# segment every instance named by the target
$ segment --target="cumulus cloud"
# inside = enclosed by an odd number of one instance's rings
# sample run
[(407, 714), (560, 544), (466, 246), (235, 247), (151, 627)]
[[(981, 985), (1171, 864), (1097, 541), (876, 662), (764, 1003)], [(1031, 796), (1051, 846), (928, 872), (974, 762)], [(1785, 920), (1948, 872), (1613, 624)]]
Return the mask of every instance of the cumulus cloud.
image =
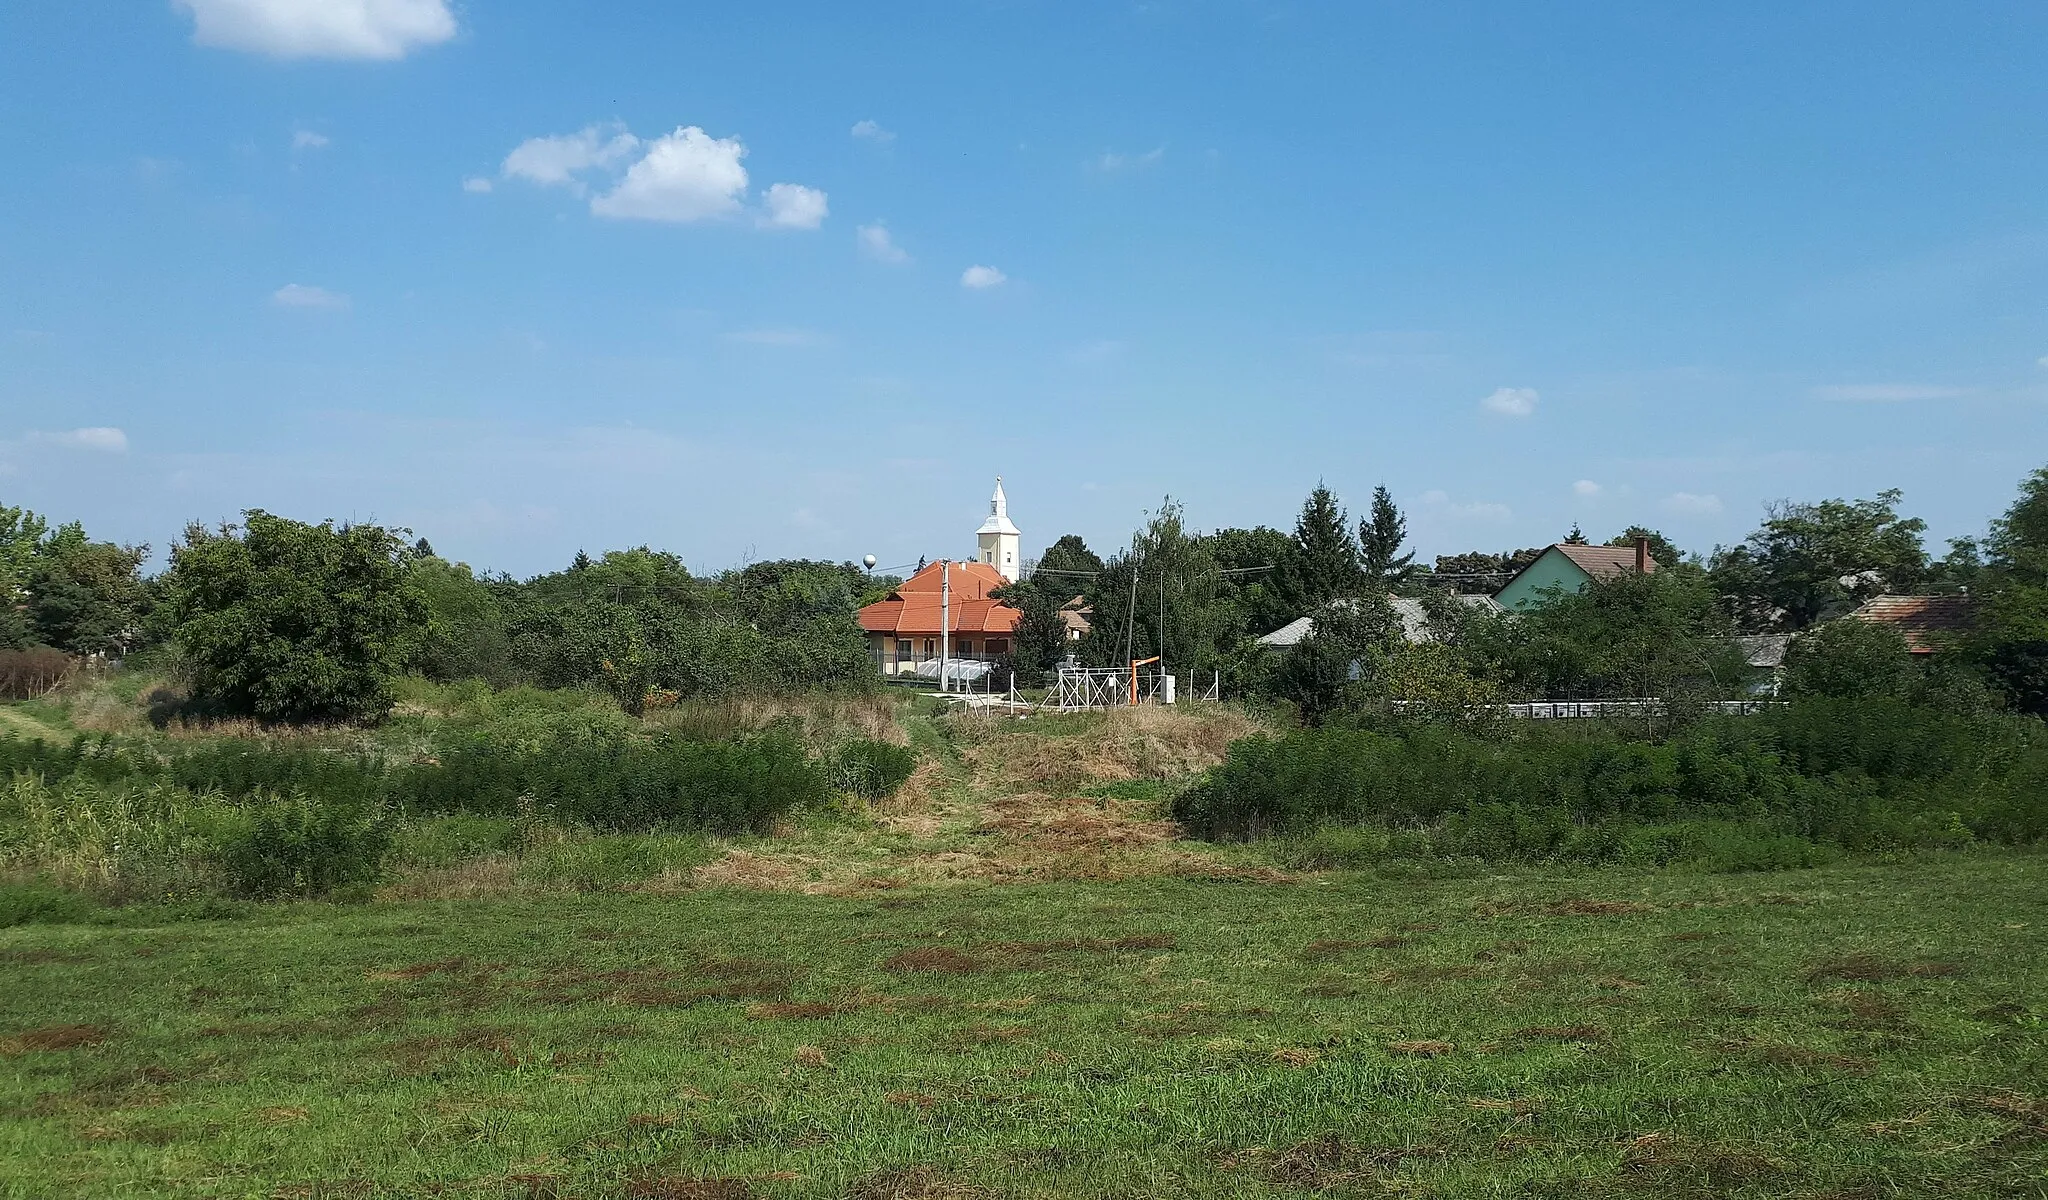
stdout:
[(302, 129), (294, 132), (291, 144), (293, 151), (324, 148), (330, 144), (329, 138), (317, 132)]
[(1603, 490), (1600, 484), (1588, 479), (1580, 479), (1571, 486), (1575, 495), (1588, 498), (1598, 496)]
[(462, 189), (466, 192), (474, 194), (488, 194), (494, 189), (491, 179), (480, 177), (470, 177), (464, 179), (462, 183)]
[(1539, 395), (1536, 389), (1503, 387), (1497, 389), (1481, 401), (1481, 407), (1489, 412), (1505, 416), (1520, 418), (1532, 415), (1539, 401)]
[(173, 0), (174, 6), (188, 13), (194, 21), (194, 41), (201, 45), (288, 58), (394, 60), (416, 49), (448, 41), (458, 30), (448, 0)]
[(872, 119), (864, 119), (857, 122), (851, 127), (850, 133), (853, 138), (887, 144), (895, 140), (896, 134), (883, 128)]
[(348, 296), (318, 286), (289, 283), (273, 292), (271, 298), (273, 304), (281, 308), (338, 310), (347, 308), (350, 303)]
[(1952, 398), (1965, 394), (1963, 389), (1943, 386), (1912, 384), (1861, 384), (1857, 385), (1831, 385), (1814, 388), (1814, 394), (1818, 399), (1842, 402), (1869, 402), (1882, 403), (1919, 401)]
[(759, 221), (764, 227), (814, 230), (820, 226), (828, 215), (828, 199), (824, 191), (797, 184), (777, 183), (770, 186), (764, 194), (764, 211)]
[(1665, 506), (1673, 512), (1699, 515), (1720, 513), (1724, 507), (1718, 495), (1711, 494), (1699, 494), (1681, 491), (1673, 493), (1664, 500)]
[(973, 265), (966, 269), (961, 276), (960, 282), (963, 287), (980, 290), (996, 287), (1006, 282), (1008, 278), (1004, 273), (995, 267), (982, 265)]
[(857, 244), (863, 253), (877, 261), (892, 264), (906, 263), (910, 256), (894, 241), (890, 232), (880, 220), (873, 223), (859, 226), (856, 232)]
[(1094, 164), (1099, 171), (1111, 173), (1128, 169), (1137, 169), (1155, 165), (1162, 160), (1167, 148), (1162, 145), (1144, 153), (1134, 154), (1120, 152), (1106, 151), (1097, 158)]
[(124, 431), (116, 427), (82, 427), (74, 430), (31, 433), (30, 438), (35, 441), (75, 449), (107, 453), (126, 453), (129, 442)]
[[(592, 125), (576, 133), (527, 139), (507, 155), (500, 175), (548, 186), (559, 186), (589, 199), (590, 213), (605, 218), (685, 223), (739, 216), (748, 210), (749, 175), (742, 161), (749, 152), (739, 137), (714, 138), (698, 126), (680, 126), (664, 136), (643, 140), (618, 124), (606, 126)], [(796, 183), (777, 183), (764, 190), (754, 216), (761, 228), (817, 229), (830, 213), (826, 192)], [(471, 192), (488, 189), (464, 184)]]
[(592, 213), (610, 218), (687, 222), (732, 215), (740, 210), (749, 178), (740, 160), (748, 153), (738, 138), (714, 139), (698, 127), (690, 125), (647, 143), (647, 153), (631, 165), (616, 188), (591, 200)]
[(639, 139), (619, 126), (602, 127), (593, 125), (573, 134), (531, 138), (517, 146), (502, 162), (501, 173), (505, 178), (518, 178), (544, 185), (566, 185), (581, 191), (583, 184), (576, 178), (579, 173), (615, 164), (634, 152), (641, 144)]

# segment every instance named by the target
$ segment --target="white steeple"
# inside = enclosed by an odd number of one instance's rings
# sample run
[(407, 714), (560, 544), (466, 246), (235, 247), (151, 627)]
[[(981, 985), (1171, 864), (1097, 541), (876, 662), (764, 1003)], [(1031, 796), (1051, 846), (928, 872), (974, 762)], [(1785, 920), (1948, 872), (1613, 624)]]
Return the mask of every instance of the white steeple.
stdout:
[(999, 475), (990, 503), (990, 513), (976, 533), (980, 561), (994, 567), (1007, 579), (1017, 579), (1020, 531), (1008, 516), (1007, 501)]

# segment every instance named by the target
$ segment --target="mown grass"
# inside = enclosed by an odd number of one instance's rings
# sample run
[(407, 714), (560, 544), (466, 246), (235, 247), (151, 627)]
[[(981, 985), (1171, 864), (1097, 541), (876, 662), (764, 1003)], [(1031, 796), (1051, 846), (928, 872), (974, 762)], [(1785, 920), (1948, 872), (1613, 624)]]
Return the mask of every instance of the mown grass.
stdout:
[(1428, 1195), (1433, 1196), (2029, 1196), (2048, 1182), (2048, 857), (1981, 851), (1898, 863), (1726, 877), (1614, 870), (1396, 882), (1345, 873), (1274, 884), (1144, 876), (1115, 882), (899, 889), (868, 899), (729, 890), (256, 909), (244, 919), (149, 928), (38, 924), (0, 932), (0, 1195), (28, 1197), (775, 1197)]

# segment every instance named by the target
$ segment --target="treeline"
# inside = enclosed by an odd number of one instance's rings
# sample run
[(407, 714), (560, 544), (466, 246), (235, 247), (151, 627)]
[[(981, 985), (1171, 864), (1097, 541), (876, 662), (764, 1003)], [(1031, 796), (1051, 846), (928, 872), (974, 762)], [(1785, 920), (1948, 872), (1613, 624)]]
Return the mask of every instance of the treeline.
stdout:
[(161, 575), (141, 575), (149, 548), (92, 542), (76, 523), (53, 530), (33, 512), (0, 507), (0, 651), (9, 651), (25, 688), (47, 683), (51, 664), (29, 652), (40, 648), (84, 660), (150, 652), (189, 685), (188, 714), (305, 723), (376, 720), (390, 709), (393, 678), (410, 671), (438, 680), (482, 679), (496, 686), (589, 687), (608, 691), (631, 713), (675, 698), (800, 691), (862, 691), (876, 683), (854, 612), (897, 582), (870, 578), (853, 565), (787, 559), (701, 576), (692, 574), (675, 555), (643, 548), (578, 557), (565, 569), (524, 580), (485, 574), (437, 556), (425, 539), (374, 525), (307, 524), (252, 509), (238, 525), (188, 527)]
[[(1488, 701), (1622, 697), (1703, 700), (1741, 696), (1761, 683), (1737, 636), (1769, 633), (1794, 634), (1787, 678), (1810, 695), (1914, 696), (1924, 701), (2048, 714), (2048, 468), (2026, 478), (2015, 501), (1981, 538), (1953, 539), (1937, 557), (1925, 545), (1925, 522), (1902, 514), (1897, 490), (1866, 499), (1776, 504), (1743, 543), (1688, 555), (1657, 530), (1632, 525), (1606, 539), (1610, 547), (1646, 540), (1658, 571), (1603, 580), (1581, 592), (1560, 594), (1509, 621), (1468, 602), (1473, 590), (1494, 591), (1541, 550), (1443, 555), (1426, 572), (1406, 548), (1406, 521), (1383, 487), (1355, 524), (1329, 489), (1319, 486), (1306, 498), (1291, 533), (1267, 527), (1197, 532), (1169, 498), (1124, 549), (1104, 560), (1071, 535), (1056, 541), (1033, 576), (1005, 593), (1025, 614), (1016, 642), (1020, 676), (1039, 677), (1070, 648), (1098, 666), (1162, 655), (1170, 671), (1221, 672), (1232, 691), (1288, 701), (1312, 723), (1340, 711), (1408, 703), (1455, 713)], [(1917, 668), (1899, 635), (1883, 627), (1834, 621), (1877, 594), (1968, 593), (1975, 622)], [(1314, 632), (1285, 653), (1265, 649), (1256, 639), (1306, 616)], [(1093, 628), (1077, 646), (1067, 643), (1061, 607), (1085, 607)], [(1575, 526), (1562, 540), (1589, 541)], [(1403, 615), (1388, 598), (1412, 601)]]

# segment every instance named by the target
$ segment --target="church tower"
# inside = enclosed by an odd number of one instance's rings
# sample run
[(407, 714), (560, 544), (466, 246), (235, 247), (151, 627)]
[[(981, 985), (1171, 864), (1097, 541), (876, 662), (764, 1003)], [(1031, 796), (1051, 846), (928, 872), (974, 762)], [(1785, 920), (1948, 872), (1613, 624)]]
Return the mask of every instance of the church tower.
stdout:
[(1010, 519), (1007, 510), (1007, 501), (999, 475), (990, 504), (990, 514), (976, 532), (979, 561), (992, 566), (1008, 580), (1017, 580), (1019, 567), (1020, 531)]

